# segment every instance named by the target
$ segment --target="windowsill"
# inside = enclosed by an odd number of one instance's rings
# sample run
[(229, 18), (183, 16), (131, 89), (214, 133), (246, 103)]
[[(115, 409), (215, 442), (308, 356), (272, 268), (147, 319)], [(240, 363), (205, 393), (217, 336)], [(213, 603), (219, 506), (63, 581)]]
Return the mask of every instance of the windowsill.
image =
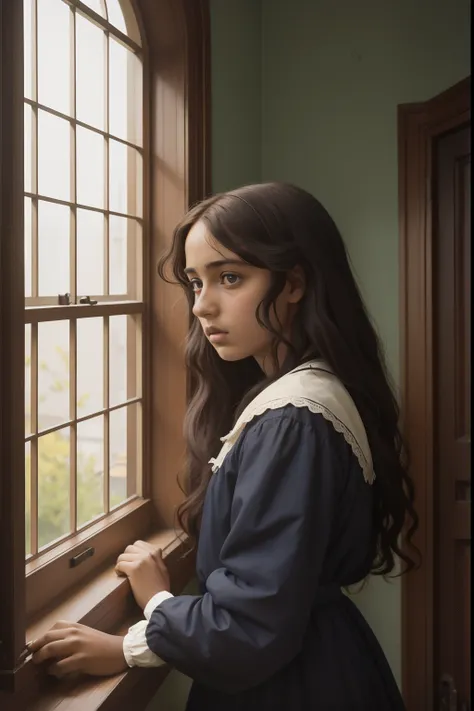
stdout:
[[(30, 656), (15, 675), (15, 692), (3, 697), (1, 703), (8, 702), (4, 711), (21, 711), (26, 708), (32, 711), (48, 711), (52, 709), (76, 709), (80, 711), (103, 711), (125, 707), (145, 705), (167, 675), (169, 668), (147, 669), (133, 668), (113, 677), (85, 677), (73, 680), (58, 680), (47, 675), (44, 670), (34, 666)], [(128, 580), (117, 576), (112, 565), (78, 588), (70, 595), (27, 628), (27, 639), (32, 640), (45, 633), (58, 619), (81, 623), (106, 632), (124, 635), (130, 626), (143, 617), (133, 598)], [(163, 557), (170, 573), (172, 592), (177, 593), (181, 591), (194, 574), (194, 559), (192, 555), (181, 557), (187, 549), (186, 539), (182, 540), (171, 530), (162, 530), (146, 537), (147, 541), (163, 549)]]

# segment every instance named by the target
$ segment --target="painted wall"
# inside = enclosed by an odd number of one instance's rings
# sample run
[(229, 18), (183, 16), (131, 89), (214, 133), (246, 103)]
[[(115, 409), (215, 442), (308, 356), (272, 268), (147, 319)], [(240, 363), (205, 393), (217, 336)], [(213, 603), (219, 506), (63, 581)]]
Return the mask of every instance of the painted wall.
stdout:
[[(330, 211), (346, 239), (362, 291), (384, 342), (389, 364), (396, 383), (399, 377), (397, 135), (397, 104), (427, 100), (470, 74), (470, 0), (359, 0), (251, 0), (211, 0), (212, 37), (213, 133), (213, 191), (221, 191), (254, 181), (278, 179), (292, 181), (314, 193)], [(401, 614), (400, 583), (374, 580), (355, 599), (376, 633), (399, 682), (401, 677)], [(190, 682), (174, 671), (150, 706), (150, 711), (182, 711)]]
[(260, 0), (211, 0), (212, 102), (212, 179), (214, 191), (224, 191), (243, 184), (259, 182), (261, 169), (261, 114), (262, 98), (261, 75), (261, 38), (262, 34)]
[[(329, 210), (345, 238), (362, 290), (385, 345), (388, 362), (396, 383), (399, 377), (399, 344), (397, 104), (427, 100), (470, 74), (470, 2), (465, 0), (449, 3), (439, 0), (338, 0), (262, 0), (262, 180), (289, 180), (311, 191)], [(376, 633), (398, 680), (401, 676), (401, 588), (399, 580), (389, 584), (374, 579), (357, 598), (357, 603)]]

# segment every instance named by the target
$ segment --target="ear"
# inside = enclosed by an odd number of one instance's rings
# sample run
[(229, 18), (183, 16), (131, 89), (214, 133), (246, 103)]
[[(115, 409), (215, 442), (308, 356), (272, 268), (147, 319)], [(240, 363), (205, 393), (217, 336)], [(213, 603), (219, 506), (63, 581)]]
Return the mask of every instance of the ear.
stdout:
[(297, 265), (287, 273), (287, 293), (288, 303), (298, 303), (303, 298), (306, 287), (306, 280), (303, 268), (299, 265)]

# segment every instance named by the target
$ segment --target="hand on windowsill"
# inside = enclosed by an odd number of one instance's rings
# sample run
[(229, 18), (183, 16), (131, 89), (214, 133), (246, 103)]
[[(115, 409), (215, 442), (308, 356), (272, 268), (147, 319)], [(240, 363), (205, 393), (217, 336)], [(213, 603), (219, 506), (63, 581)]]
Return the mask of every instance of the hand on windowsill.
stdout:
[(59, 621), (47, 632), (41, 637), (32, 642), (28, 646), (33, 655), (32, 660), (35, 664), (47, 664), (47, 672), (59, 678), (71, 675), (82, 674), (87, 674), (95, 676), (105, 676), (114, 675), (125, 671), (128, 667), (123, 652), (123, 637), (102, 632), (81, 624)]
[(170, 577), (166, 566), (163, 560), (161, 548), (156, 548), (150, 544), (143, 541), (138, 541), (126, 548), (125, 552), (118, 557), (115, 569), (118, 575), (128, 576), (131, 587), (137, 604), (144, 610), (149, 600), (157, 593), (170, 590)]

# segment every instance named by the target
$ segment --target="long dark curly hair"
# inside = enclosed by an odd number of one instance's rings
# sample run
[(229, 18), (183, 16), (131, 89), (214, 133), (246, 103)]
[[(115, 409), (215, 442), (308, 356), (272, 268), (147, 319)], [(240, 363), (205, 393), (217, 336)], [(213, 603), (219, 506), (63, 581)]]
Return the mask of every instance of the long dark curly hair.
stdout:
[[(357, 407), (367, 432), (376, 474), (374, 486), (374, 525), (377, 542), (371, 573), (386, 576), (396, 570), (396, 556), (404, 562), (403, 573), (417, 565), (409, 551), (418, 552), (411, 539), (419, 524), (414, 505), (414, 487), (408, 471), (407, 454), (399, 427), (399, 408), (390, 383), (380, 342), (368, 315), (352, 272), (343, 240), (333, 220), (321, 204), (309, 193), (293, 185), (282, 183), (267, 183), (247, 186), (208, 198), (191, 209), (176, 228), (170, 250), (160, 261), (157, 271), (164, 280), (179, 283), (185, 290), (189, 305), (190, 324), (186, 350), (186, 362), (190, 380), (190, 398), (185, 422), (188, 462), (181, 487), (186, 497), (178, 509), (178, 522), (194, 543), (198, 537), (204, 499), (211, 473), (209, 459), (220, 450), (220, 438), (229, 431), (247, 403), (270, 382), (305, 361), (308, 355), (324, 359), (349, 392)], [(252, 357), (230, 363), (221, 359), (205, 336), (198, 320), (192, 313), (194, 296), (185, 273), (185, 242), (191, 227), (201, 219), (216, 240), (251, 265), (268, 270), (271, 276), (270, 288), (258, 307), (256, 316), (260, 324), (272, 333), (274, 354), (282, 341), (286, 342), (286, 358), (272, 378), (266, 377)], [(304, 271), (306, 288), (292, 325), (292, 334), (288, 341), (271, 325), (270, 314), (273, 304), (285, 285), (288, 271), (298, 266)], [(172, 275), (167, 275), (167, 267), (171, 267)]]

